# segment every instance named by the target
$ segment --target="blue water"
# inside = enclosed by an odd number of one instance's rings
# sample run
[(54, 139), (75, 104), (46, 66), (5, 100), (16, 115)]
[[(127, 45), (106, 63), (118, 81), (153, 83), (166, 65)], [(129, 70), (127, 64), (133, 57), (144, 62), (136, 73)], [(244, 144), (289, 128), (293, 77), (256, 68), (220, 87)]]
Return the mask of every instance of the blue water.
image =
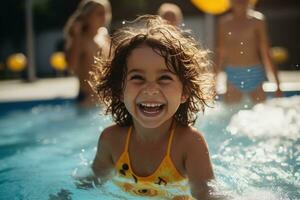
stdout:
[[(86, 109), (80, 109), (69, 103), (60, 105), (41, 105), (28, 109), (22, 109), (7, 111), (0, 116), (0, 199), (7, 200), (18, 199), (22, 200), (43, 199), (52, 200), (65, 199), (81, 200), (86, 199), (130, 199), (109, 182), (102, 187), (83, 190), (76, 188), (74, 176), (89, 170), (89, 166), (95, 154), (97, 141), (101, 130), (111, 122), (110, 118), (102, 115), (100, 108)], [(235, 106), (226, 106), (220, 103), (202, 115), (200, 113), (195, 127), (202, 131), (208, 143), (216, 177), (215, 187), (217, 192), (230, 196), (230, 199), (264, 199), (268, 200), (283, 199), (300, 199), (300, 97), (288, 97), (253, 106), (247, 103)]]

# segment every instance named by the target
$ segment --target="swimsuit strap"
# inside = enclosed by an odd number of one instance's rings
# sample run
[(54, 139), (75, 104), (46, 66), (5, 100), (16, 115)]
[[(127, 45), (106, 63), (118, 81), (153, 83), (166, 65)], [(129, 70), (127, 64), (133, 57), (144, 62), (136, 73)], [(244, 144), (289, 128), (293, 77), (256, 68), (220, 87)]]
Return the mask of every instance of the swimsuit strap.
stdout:
[(125, 152), (129, 152), (128, 151), (129, 142), (132, 130), (132, 126), (130, 126), (128, 130), (126, 141), (125, 148)]
[(175, 130), (175, 124), (173, 121), (171, 127), (171, 132), (168, 143), (167, 152), (167, 156), (170, 156), (171, 148), (172, 143)]

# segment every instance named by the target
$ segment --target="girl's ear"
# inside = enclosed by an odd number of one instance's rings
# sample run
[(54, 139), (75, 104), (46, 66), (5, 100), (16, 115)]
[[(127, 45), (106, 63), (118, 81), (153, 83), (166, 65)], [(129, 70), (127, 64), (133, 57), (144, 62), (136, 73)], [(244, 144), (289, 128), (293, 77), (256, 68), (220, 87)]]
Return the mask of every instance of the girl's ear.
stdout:
[(188, 95), (184, 94), (182, 94), (181, 99), (181, 103), (185, 103), (188, 98)]

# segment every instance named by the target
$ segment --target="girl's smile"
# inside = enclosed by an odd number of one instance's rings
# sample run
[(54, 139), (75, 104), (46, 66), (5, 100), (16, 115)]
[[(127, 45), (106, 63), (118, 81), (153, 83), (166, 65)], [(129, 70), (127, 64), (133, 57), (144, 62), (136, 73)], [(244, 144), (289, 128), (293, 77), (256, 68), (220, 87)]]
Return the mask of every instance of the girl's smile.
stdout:
[(147, 117), (154, 117), (158, 115), (162, 112), (165, 105), (161, 103), (150, 103), (144, 102), (146, 103), (138, 103), (138, 108), (140, 109), (138, 109), (141, 113)]

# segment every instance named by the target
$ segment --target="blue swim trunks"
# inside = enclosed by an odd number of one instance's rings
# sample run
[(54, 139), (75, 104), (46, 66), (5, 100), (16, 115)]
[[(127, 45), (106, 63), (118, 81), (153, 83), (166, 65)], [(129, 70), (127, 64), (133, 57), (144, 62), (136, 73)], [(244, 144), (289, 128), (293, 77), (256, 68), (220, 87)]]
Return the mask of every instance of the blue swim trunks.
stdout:
[(243, 67), (237, 67), (229, 66), (225, 67), (225, 71), (227, 75), (227, 81), (238, 89), (242, 92), (250, 92), (254, 90), (258, 87), (266, 80), (267, 80), (266, 74), (263, 66), (259, 65), (253, 65), (255, 66)]

